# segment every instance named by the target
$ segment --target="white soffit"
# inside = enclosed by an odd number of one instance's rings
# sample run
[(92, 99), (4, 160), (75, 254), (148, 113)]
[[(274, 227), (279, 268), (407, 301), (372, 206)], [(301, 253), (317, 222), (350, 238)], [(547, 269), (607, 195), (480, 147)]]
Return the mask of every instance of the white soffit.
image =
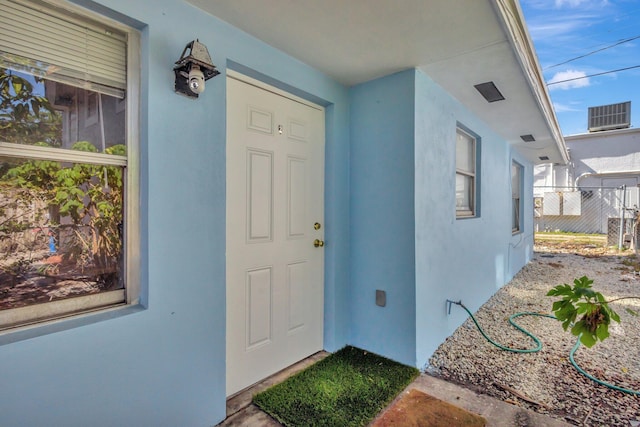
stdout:
[[(546, 116), (541, 110), (524, 71), (515, 55), (513, 46), (503, 21), (498, 17), (494, 3), (506, 3), (520, 13), (510, 0), (191, 0), (186, 1), (321, 71), (348, 87), (409, 68), (419, 68), (487, 123), (509, 142), (520, 147), (523, 154), (533, 162), (540, 163), (539, 156), (548, 156), (550, 162), (564, 162), (563, 155)], [(493, 81), (507, 100), (488, 104), (473, 85)], [(533, 134), (536, 142), (524, 143), (519, 135)]]

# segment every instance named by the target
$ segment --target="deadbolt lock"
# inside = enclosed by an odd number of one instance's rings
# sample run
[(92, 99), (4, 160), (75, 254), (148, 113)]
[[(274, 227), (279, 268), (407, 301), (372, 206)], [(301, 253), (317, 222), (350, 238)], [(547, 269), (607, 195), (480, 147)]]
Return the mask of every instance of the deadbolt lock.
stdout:
[(315, 230), (319, 230), (321, 228), (321, 224), (317, 222), (315, 222), (314, 227)]

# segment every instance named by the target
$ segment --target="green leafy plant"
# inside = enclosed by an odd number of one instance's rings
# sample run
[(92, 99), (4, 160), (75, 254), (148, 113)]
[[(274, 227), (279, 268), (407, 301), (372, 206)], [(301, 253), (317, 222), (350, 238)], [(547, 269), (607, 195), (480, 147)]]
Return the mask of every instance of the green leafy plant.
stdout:
[[(29, 196), (24, 199), (30, 201), (35, 199), (43, 201), (56, 215), (50, 218), (53, 228), (59, 225), (61, 216), (70, 219), (74, 225), (74, 235), (68, 238), (69, 247), (65, 255), (77, 261), (84, 259), (83, 265), (92, 261), (96, 267), (108, 270), (121, 251), (121, 241), (119, 227), (122, 221), (122, 202), (123, 180), (121, 170), (116, 167), (78, 163), (66, 168), (62, 167), (59, 162), (35, 160), (29, 160), (8, 170), (0, 182), (13, 189), (23, 190)], [(79, 141), (72, 146), (73, 150), (93, 152), (98, 150), (88, 141)], [(115, 145), (104, 150), (108, 154), (123, 155), (126, 149), (123, 145)]]
[[(548, 292), (546, 296), (558, 296), (562, 298), (553, 303), (552, 310), (558, 320), (562, 322), (565, 332), (570, 326), (572, 335), (579, 337), (581, 343), (587, 347), (591, 347), (599, 341), (603, 341), (609, 337), (609, 326), (612, 320), (619, 323), (621, 317), (608, 305), (613, 302), (625, 299), (640, 299), (636, 297), (623, 297), (608, 301), (602, 294), (593, 290), (592, 285), (594, 281), (585, 276), (574, 280), (574, 286), (566, 284), (556, 286)], [(627, 309), (630, 314), (637, 315), (635, 311)]]
[[(0, 140), (7, 142), (26, 144), (32, 144), (43, 141), (52, 146), (60, 146), (60, 138), (62, 126), (62, 116), (53, 108), (48, 99), (39, 95), (33, 84), (23, 75), (4, 68), (0, 68)], [(34, 76), (34, 83), (39, 84), (43, 82), (42, 78)]]
[[(41, 252), (51, 244), (61, 258), (60, 272), (74, 277), (81, 274), (99, 278), (112, 277), (115, 284), (122, 260), (123, 208), (124, 177), (122, 167), (79, 162), (75, 163), (50, 160), (3, 157), (0, 165), (0, 259), (4, 273), (16, 277), (18, 264), (9, 266), (13, 252), (29, 249), (28, 243), (39, 247)], [(0, 141), (19, 144), (59, 149), (62, 145), (63, 125), (62, 116), (45, 96), (46, 82), (35, 70), (23, 73), (0, 67)], [(69, 149), (76, 151), (95, 153), (101, 152), (90, 141), (76, 141)], [(105, 154), (126, 156), (126, 146), (112, 145), (103, 140), (102, 149)], [(52, 274), (53, 268), (47, 267), (46, 272)], [(44, 234), (36, 234), (44, 230)]]

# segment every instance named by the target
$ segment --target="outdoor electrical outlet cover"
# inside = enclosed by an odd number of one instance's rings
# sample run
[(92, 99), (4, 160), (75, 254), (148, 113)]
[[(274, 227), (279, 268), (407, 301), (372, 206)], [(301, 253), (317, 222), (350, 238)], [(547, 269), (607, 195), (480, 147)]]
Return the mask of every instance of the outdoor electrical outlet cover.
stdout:
[(386, 292), (382, 290), (376, 290), (376, 305), (377, 305), (381, 307), (385, 307), (386, 305)]

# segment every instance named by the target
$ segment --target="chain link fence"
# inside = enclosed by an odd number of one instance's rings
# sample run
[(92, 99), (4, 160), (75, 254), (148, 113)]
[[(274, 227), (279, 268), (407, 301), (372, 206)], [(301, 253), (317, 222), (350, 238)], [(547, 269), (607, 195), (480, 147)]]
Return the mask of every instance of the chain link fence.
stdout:
[(578, 189), (570, 187), (556, 187), (534, 186), (534, 229), (536, 245), (550, 246), (571, 245), (575, 247), (629, 249), (636, 249), (639, 241), (637, 221), (640, 195), (640, 187), (582, 187)]

